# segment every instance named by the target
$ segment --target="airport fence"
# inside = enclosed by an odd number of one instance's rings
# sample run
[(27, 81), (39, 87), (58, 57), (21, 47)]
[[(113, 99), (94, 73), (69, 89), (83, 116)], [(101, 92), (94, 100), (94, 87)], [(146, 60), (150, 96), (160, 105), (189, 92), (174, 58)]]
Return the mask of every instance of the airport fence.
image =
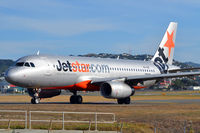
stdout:
[[(116, 118), (114, 113), (110, 113), (94, 112), (69, 112), (49, 111), (32, 111), (12, 110), (0, 110), (0, 122), (8, 122), (8, 128), (10, 128), (11, 122), (23, 122), (24, 124), (24, 128), (27, 129), (27, 125), (29, 124), (29, 129), (32, 129), (32, 127), (35, 123), (37, 125), (41, 123), (45, 123), (49, 124), (49, 129), (51, 129), (53, 123), (58, 123), (62, 124), (62, 130), (65, 130), (65, 123), (85, 123), (89, 125), (88, 130), (92, 129), (91, 128), (91, 126), (93, 123), (96, 131), (98, 128), (98, 124), (113, 124), (116, 122)], [(34, 129), (36, 128), (38, 127), (34, 127)]]
[[(90, 125), (89, 127), (89, 131), (91, 126), (91, 124), (95, 124), (95, 129), (96, 131), (98, 127), (96, 126), (101, 123), (112, 124), (116, 122), (115, 114), (114, 113), (110, 113), (94, 112), (64, 112), (46, 111), (30, 111), (29, 114), (29, 129), (33, 128), (32, 127), (32, 122), (43, 122), (50, 123), (51, 126), (53, 122), (54, 123), (62, 123), (62, 130), (65, 130), (65, 123), (87, 123)], [(35, 115), (35, 118), (32, 116)], [(58, 115), (53, 115), (56, 114)], [(38, 117), (39, 116), (41, 117)], [(50, 117), (47, 117), (48, 116)]]
[(8, 122), (8, 129), (10, 128), (11, 124), (11, 122), (23, 122), (24, 124), (24, 128), (27, 129), (27, 121), (28, 123), (27, 119), (28, 121), (27, 117), (28, 111), (22, 110), (0, 110), (0, 121), (3, 122)]
[[(116, 120), (115, 114), (114, 113), (92, 112), (70, 112), (48, 111), (36, 111), (16, 110), (0, 110), (0, 122), (4, 122), (4, 127), (9, 128), (7, 129), (14, 128), (10, 125), (14, 125), (15, 121), (19, 123), (15, 123), (17, 125), (22, 125), (17, 127), (28, 129), (26, 128), (33, 129), (41, 129), (42, 126), (44, 130), (45, 129), (50, 129), (48, 130), (56, 129), (51, 125), (60, 125), (59, 129), (66, 130), (70, 130), (65, 126), (71, 125), (68, 123), (76, 124), (74, 125), (79, 125), (82, 123), (87, 125), (88, 126), (86, 130), (96, 130), (96, 131), (101, 127), (97, 125), (100, 124), (117, 124), (117, 132), (118, 130), (118, 124), (120, 124)], [(184, 133), (189, 133), (191, 132), (196, 133), (200, 133), (200, 130), (199, 125), (194, 122), (190, 121), (175, 121), (173, 120), (168, 122), (178, 122), (179, 127), (167, 127), (167, 125), (164, 129), (159, 126), (159, 123), (156, 123), (152, 124), (154, 128), (154, 133), (164, 132), (168, 131), (169, 132), (178, 132), (182, 131)], [(120, 132), (124, 132), (121, 130), (126, 130), (127, 126), (122, 124), (124, 123), (122, 122), (119, 126)], [(48, 126), (44, 128), (45, 122)], [(91, 125), (93, 124), (93, 128), (91, 128), (92, 126)], [(77, 129), (75, 130), (79, 130), (81, 129)], [(2, 124), (1, 127), (2, 129)], [(16, 128), (15, 126), (14, 129)]]

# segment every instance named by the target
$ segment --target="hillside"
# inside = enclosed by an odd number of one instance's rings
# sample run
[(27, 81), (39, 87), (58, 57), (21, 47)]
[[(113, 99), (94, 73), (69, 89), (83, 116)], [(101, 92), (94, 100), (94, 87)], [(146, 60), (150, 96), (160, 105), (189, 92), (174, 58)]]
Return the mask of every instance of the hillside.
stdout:
[[(95, 54), (91, 53), (93, 54), (79, 55), (80, 56), (87, 57), (91, 57), (106, 58), (117, 58), (119, 57), (121, 59), (138, 60), (147, 60), (145, 61), (152, 60), (150, 59), (154, 56), (146, 54), (140, 55), (133, 55), (125, 53), (121, 54), (109, 54), (105, 53)], [(174, 60), (173, 63), (173, 65), (180, 66), (178, 67), (185, 68), (196, 67), (200, 67), (200, 64), (190, 62), (186, 63), (184, 63)]]
[(12, 65), (14, 62), (15, 61), (9, 60), (0, 59), (0, 74), (6, 70), (7, 68), (8, 70), (8, 67)]
[(200, 64), (195, 63), (191, 62), (186, 62), (183, 64), (185, 64), (195, 67), (200, 67)]

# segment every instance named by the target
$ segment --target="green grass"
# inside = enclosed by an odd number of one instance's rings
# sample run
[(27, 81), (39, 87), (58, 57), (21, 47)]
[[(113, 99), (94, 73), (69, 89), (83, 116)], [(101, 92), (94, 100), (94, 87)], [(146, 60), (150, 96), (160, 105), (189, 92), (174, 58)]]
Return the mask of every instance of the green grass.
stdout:
[[(150, 125), (140, 123), (136, 124), (136, 123), (125, 122), (123, 123), (105, 124), (99, 124), (97, 125), (97, 129), (100, 131), (120, 131), (121, 128), (121, 126), (124, 133), (151, 133), (151, 132), (153, 133), (153, 127), (149, 126)], [(89, 124), (75, 123), (65, 123), (65, 130), (79, 130), (84, 131), (89, 130)], [(36, 129), (49, 130), (50, 128), (50, 124), (48, 123), (32, 123), (32, 129)], [(21, 123), (17, 124), (17, 122), (13, 122), (15, 123), (11, 123), (10, 129), (23, 129), (25, 128), (23, 124), (22, 126)], [(60, 123), (52, 123), (52, 127), (51, 130), (61, 130), (62, 128), (62, 124)], [(8, 127), (8, 123), (1, 123), (0, 125), (0, 129), (7, 129)], [(90, 130), (95, 130), (95, 125), (94, 122), (91, 126)]]

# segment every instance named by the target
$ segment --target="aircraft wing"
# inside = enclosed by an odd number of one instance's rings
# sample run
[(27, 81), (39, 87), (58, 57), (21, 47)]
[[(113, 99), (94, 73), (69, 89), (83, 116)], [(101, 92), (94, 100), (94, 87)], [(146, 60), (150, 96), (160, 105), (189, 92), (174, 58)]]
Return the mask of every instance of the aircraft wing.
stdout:
[(169, 70), (169, 73), (173, 73), (181, 71), (187, 71), (200, 70), (200, 67), (196, 67), (198, 68), (189, 68), (175, 69)]
[(160, 74), (144, 75), (139, 75), (133, 76), (123, 77), (107, 78), (96, 78), (92, 79), (91, 83), (93, 84), (94, 83), (99, 83), (108, 81), (117, 80), (124, 79), (125, 81), (138, 80), (146, 81), (147, 80), (155, 80), (167, 78), (173, 78), (182, 77), (193, 76), (200, 75), (200, 72), (184, 72), (180, 73), (174, 73)]

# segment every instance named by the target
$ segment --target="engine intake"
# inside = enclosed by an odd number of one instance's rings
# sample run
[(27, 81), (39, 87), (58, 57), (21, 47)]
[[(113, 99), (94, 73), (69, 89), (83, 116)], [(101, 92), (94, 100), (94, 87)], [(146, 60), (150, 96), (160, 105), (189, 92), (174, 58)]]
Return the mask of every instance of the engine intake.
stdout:
[(105, 97), (106, 98), (115, 98), (117, 99), (129, 97), (133, 95), (134, 95), (135, 91), (135, 90), (128, 85), (122, 82), (112, 81), (108, 82), (106, 82), (101, 85), (100, 89), (101, 95)]

